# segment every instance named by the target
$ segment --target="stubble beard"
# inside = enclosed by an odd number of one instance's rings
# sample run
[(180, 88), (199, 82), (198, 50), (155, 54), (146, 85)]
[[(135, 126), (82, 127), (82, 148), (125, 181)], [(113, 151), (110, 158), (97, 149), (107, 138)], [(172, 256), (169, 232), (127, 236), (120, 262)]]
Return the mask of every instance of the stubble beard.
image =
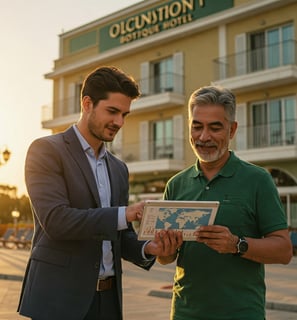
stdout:
[(107, 142), (112, 142), (114, 140), (115, 134), (111, 136), (100, 134), (96, 132), (96, 131), (89, 127), (89, 131), (91, 135), (95, 138), (100, 141)]
[(88, 122), (88, 130), (91, 135), (96, 139), (99, 141), (106, 142), (111, 142), (113, 141), (116, 134), (118, 132), (118, 128), (114, 127), (115, 131), (114, 134), (110, 135), (104, 134), (105, 129), (109, 129), (104, 126), (102, 126), (98, 127), (93, 120), (94, 117), (95, 119), (95, 113), (93, 113)]

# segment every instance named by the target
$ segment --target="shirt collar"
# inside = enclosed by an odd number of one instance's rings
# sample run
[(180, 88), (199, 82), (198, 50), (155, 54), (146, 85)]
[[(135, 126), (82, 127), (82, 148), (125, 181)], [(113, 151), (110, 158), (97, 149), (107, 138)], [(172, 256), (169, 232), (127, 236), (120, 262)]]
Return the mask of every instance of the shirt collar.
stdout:
[[(225, 176), (226, 177), (232, 176), (236, 171), (239, 164), (239, 159), (234, 153), (234, 152), (230, 150), (230, 156), (229, 158), (223, 167), (218, 173), (217, 175)], [(199, 162), (198, 159), (193, 167), (192, 173), (192, 177), (195, 178), (199, 176), (203, 176), (204, 175), (202, 169), (201, 171), (199, 164)]]
[(239, 163), (239, 158), (235, 155), (233, 151), (230, 151), (230, 156), (226, 163), (223, 167), (218, 174), (222, 176), (229, 177), (231, 176), (237, 171)]
[[(80, 132), (77, 127), (74, 123), (73, 128), (82, 147), (85, 152), (89, 152), (92, 151), (93, 153), (93, 150), (89, 144), (85, 139)], [(101, 148), (100, 149), (98, 159), (103, 158), (106, 156), (106, 148), (104, 143), (103, 143)]]

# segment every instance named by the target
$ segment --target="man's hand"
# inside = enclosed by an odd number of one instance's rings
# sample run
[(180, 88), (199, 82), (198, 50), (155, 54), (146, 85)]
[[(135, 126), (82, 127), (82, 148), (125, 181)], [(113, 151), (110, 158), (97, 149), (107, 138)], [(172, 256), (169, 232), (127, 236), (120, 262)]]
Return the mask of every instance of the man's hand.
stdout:
[(233, 235), (227, 227), (218, 225), (211, 225), (209, 226), (201, 226), (195, 233), (197, 242), (203, 243), (214, 250), (220, 253), (233, 253), (237, 252), (236, 245), (238, 240), (237, 236)]
[(177, 251), (181, 246), (183, 242), (182, 232), (178, 231), (170, 230), (163, 230), (156, 233), (153, 241), (148, 242), (145, 248), (145, 254), (155, 255), (160, 263), (164, 264), (172, 262), (176, 257)]
[(140, 201), (142, 202), (135, 203), (131, 205), (126, 207), (126, 218), (128, 222), (136, 221), (140, 221), (142, 217), (145, 202), (144, 201)]

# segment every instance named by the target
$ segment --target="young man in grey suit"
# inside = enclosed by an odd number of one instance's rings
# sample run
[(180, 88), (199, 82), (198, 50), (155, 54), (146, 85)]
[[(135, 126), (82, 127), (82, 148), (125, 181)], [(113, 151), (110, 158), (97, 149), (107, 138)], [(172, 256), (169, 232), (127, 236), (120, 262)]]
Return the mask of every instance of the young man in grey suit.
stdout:
[(41, 138), (34, 141), (28, 150), (25, 167), (25, 179), (32, 206), (35, 228), (31, 253), (25, 276), (18, 310), (21, 315), (30, 317), (34, 320), (115, 320), (122, 319), (122, 273), (121, 258), (125, 259), (145, 269), (149, 269), (155, 261), (154, 256), (173, 254), (182, 243), (181, 236), (172, 232), (164, 233), (162, 242), (157, 234), (156, 240), (146, 243), (138, 241), (130, 222), (141, 219), (144, 203), (141, 202), (128, 206), (128, 170), (125, 164), (110, 153), (106, 148), (104, 142), (112, 141), (129, 113), (131, 101), (139, 96), (138, 86), (133, 79), (115, 67), (101, 67), (89, 74), (84, 82), (81, 94), (81, 116), (78, 123), (62, 133)]

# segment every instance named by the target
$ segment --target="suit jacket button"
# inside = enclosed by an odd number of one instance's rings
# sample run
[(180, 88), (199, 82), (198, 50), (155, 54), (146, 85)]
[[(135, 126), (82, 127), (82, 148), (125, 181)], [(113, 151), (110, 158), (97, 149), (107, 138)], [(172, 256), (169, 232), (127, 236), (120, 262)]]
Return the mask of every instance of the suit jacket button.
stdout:
[(100, 264), (98, 263), (100, 262), (95, 263), (95, 267), (94, 265), (95, 269), (99, 269)]

